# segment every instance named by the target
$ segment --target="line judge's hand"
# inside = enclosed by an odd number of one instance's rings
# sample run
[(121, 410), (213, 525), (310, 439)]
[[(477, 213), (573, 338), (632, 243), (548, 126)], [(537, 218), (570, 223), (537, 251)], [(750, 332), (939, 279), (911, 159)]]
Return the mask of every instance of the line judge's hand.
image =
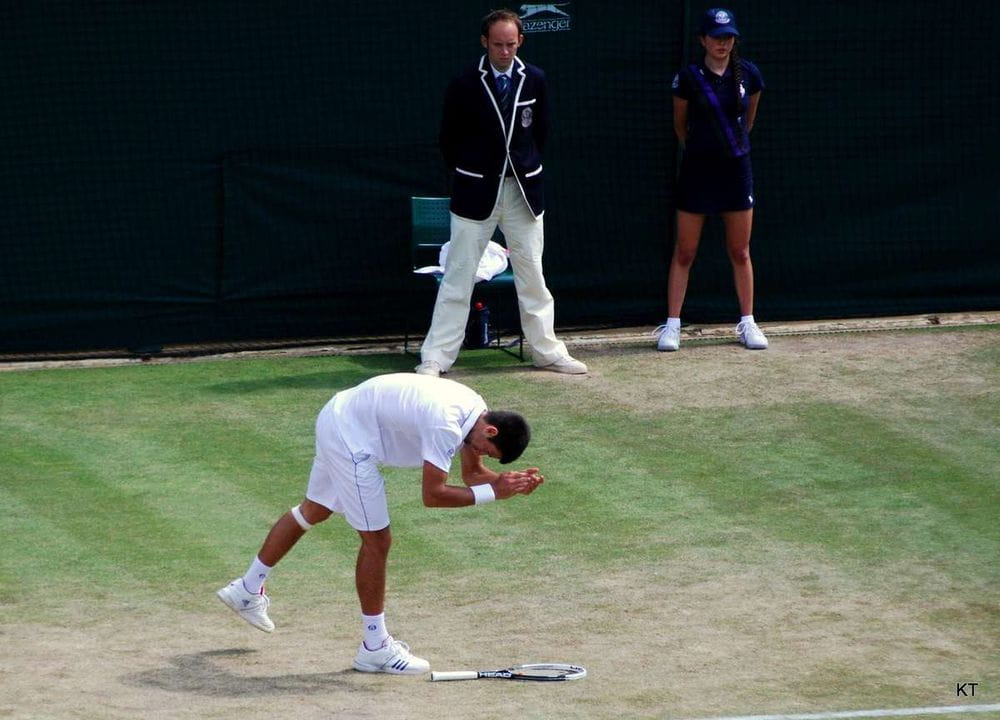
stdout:
[(522, 471), (505, 471), (500, 473), (498, 478), (493, 484), (495, 494), (498, 499), (505, 499), (517, 494), (530, 494), (544, 481), (544, 477), (539, 474), (538, 468), (528, 468)]

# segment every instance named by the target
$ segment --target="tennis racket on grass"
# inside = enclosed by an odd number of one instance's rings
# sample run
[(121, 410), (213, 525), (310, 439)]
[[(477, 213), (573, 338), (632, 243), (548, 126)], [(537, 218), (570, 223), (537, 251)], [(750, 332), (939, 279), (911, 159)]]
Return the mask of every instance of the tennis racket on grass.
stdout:
[(500, 679), (530, 681), (566, 681), (584, 678), (587, 673), (586, 669), (580, 666), (558, 663), (540, 663), (538, 664), (522, 664), (499, 670), (469, 671), (441, 671), (431, 673), (431, 681), (471, 680), (480, 679)]

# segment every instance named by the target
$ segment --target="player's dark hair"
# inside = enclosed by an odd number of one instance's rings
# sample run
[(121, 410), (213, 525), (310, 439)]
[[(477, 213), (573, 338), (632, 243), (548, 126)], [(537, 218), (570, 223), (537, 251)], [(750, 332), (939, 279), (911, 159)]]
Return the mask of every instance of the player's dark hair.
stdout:
[(503, 21), (512, 22), (516, 25), (517, 29), (519, 35), (523, 34), (521, 20), (517, 13), (508, 9), (501, 9), (492, 11), (484, 17), (481, 23), (481, 35), (488, 38), (490, 29), (495, 23)]
[(530, 429), (524, 417), (515, 412), (498, 410), (496, 411), (487, 411), (484, 418), (487, 423), (496, 427), (499, 433), (490, 440), (502, 454), (498, 462), (505, 464), (515, 461), (519, 458), (529, 443), (531, 435)]

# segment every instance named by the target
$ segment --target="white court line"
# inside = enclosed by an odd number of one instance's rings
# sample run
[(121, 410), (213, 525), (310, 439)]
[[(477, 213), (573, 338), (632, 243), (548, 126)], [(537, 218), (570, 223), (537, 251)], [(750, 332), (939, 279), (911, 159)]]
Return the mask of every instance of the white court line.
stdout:
[(990, 704), (986, 705), (963, 705), (935, 707), (892, 709), (883, 709), (792, 714), (779, 714), (717, 717), (711, 718), (701, 718), (696, 720), (837, 720), (857, 718), (881, 718), (904, 717), (969, 713), (1000, 712), (1000, 704)]

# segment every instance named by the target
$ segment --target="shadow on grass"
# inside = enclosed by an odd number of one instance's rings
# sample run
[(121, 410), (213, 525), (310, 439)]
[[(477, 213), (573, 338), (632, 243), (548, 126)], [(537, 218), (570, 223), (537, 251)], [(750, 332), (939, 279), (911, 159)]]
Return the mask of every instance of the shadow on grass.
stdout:
[(395, 372), (411, 372), (415, 365), (412, 358), (404, 355), (366, 355), (348, 357), (340, 356), (329, 358), (331, 366), (329, 371), (304, 373), (291, 373), (245, 380), (235, 380), (207, 386), (206, 390), (226, 395), (244, 394), (279, 389), (303, 389), (324, 388), (333, 392), (353, 386), (376, 375)]
[(214, 697), (237, 697), (316, 693), (334, 690), (357, 692), (369, 691), (364, 687), (348, 680), (358, 674), (352, 668), (333, 672), (277, 675), (243, 675), (222, 666), (217, 660), (238, 658), (257, 652), (246, 648), (231, 648), (177, 656), (171, 659), (170, 667), (139, 672), (122, 677), (122, 682), (128, 686), (150, 687), (162, 690)]
[[(411, 373), (419, 362), (419, 356), (406, 354), (380, 355), (334, 356), (325, 359), (331, 365), (328, 371), (301, 373), (289, 372), (279, 375), (242, 380), (234, 380), (206, 386), (207, 391), (225, 395), (240, 395), (282, 389), (325, 389), (332, 394), (340, 390), (352, 387), (374, 376), (397, 372)], [(477, 375), (505, 374), (534, 369), (527, 360), (522, 363), (493, 349), (464, 351), (448, 378), (459, 380)]]

